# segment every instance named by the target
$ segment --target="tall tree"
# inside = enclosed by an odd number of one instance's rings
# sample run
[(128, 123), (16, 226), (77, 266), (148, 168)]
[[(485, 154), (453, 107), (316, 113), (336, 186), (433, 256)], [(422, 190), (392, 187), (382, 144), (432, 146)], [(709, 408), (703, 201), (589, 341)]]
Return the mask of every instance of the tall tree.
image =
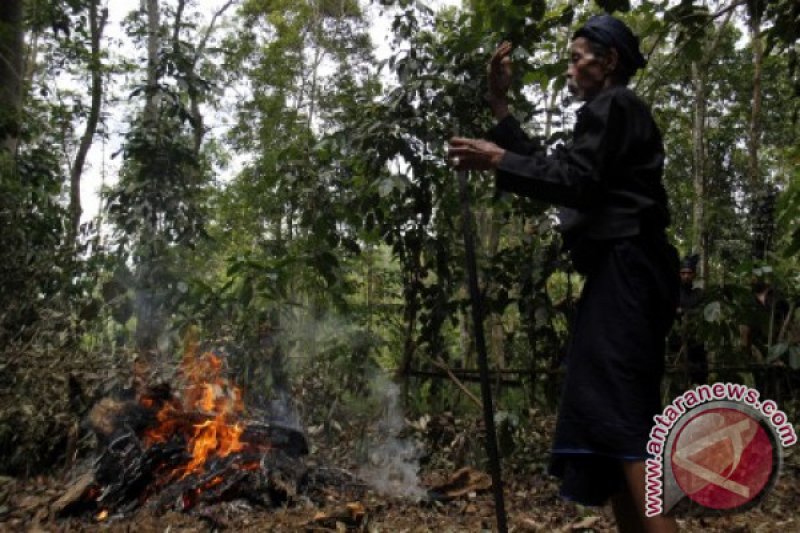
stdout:
[(708, 70), (711, 62), (716, 56), (720, 41), (733, 14), (732, 8), (728, 12), (723, 22), (717, 26), (712, 25), (708, 31), (706, 44), (701, 55), (691, 63), (692, 80), (695, 92), (694, 96), (692, 142), (693, 146), (692, 159), (694, 197), (691, 245), (691, 249), (700, 256), (701, 274), (703, 281), (707, 281), (708, 275), (708, 238), (706, 224), (707, 171), (706, 128), (708, 101)]
[(159, 69), (160, 59), (161, 31), (159, 0), (145, 0), (144, 5), (147, 18), (146, 31), (147, 38), (146, 42), (147, 54), (145, 92), (145, 99), (143, 117), (145, 124), (153, 124), (157, 121), (158, 103), (160, 92), (158, 87), (160, 75)]
[(92, 145), (99, 121), (103, 96), (103, 66), (101, 60), (101, 39), (108, 15), (107, 9), (99, 10), (99, 0), (89, 0), (88, 9), (90, 48), (88, 67), (91, 77), (91, 83), (90, 87), (91, 99), (89, 111), (84, 130), (70, 173), (70, 223), (68, 237), (69, 242), (75, 242), (78, 233), (82, 211), (81, 204), (81, 180), (87, 156)]
[(753, 71), (752, 84), (753, 89), (752, 96), (752, 110), (749, 123), (748, 154), (749, 164), (748, 175), (752, 189), (757, 190), (761, 180), (758, 157), (761, 129), (762, 87), (762, 76), (764, 53), (763, 39), (761, 33), (761, 23), (765, 5), (764, 0), (749, 0), (747, 5), (748, 17), (748, 26), (752, 56)]
[[(165, 9), (164, 13), (171, 15), (166, 23), (162, 22), (162, 7), (157, 0), (148, 0), (133, 22), (132, 33), (139, 38), (144, 38), (147, 52), (146, 71), (141, 82), (131, 94), (143, 100), (141, 110), (133, 115), (123, 149), (124, 163), (119, 182), (109, 194), (108, 210), (111, 220), (116, 226), (120, 249), (131, 256), (135, 271), (136, 313), (136, 343), (140, 350), (153, 351), (168, 324), (167, 320), (181, 296), (191, 250), (204, 237), (208, 190), (208, 162), (196, 145), (202, 141), (202, 117), (197, 116), (199, 102), (210, 85), (200, 73), (212, 58), (206, 58), (199, 64), (194, 43), (204, 42), (196, 36), (197, 26), (187, 22), (181, 1), (176, 9)], [(186, 32), (189, 36), (175, 37)], [(164, 38), (172, 33), (172, 40)]]
[(8, 0), (0, 3), (0, 142), (3, 148), (11, 153), (15, 153), (18, 134), (21, 106), (24, 54), (23, 0)]

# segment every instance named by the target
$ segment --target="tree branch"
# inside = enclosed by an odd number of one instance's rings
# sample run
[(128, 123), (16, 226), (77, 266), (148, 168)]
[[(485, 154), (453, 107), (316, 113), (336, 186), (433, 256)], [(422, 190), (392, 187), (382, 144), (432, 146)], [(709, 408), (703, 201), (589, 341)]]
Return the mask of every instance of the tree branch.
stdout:
[[(689, 37), (683, 45), (674, 51), (666, 62), (655, 72), (654, 76), (650, 78), (652, 81), (651, 87), (657, 83), (661, 78), (661, 74), (669, 67), (676, 58), (680, 57), (683, 49), (692, 39), (716, 20), (723, 15), (728, 15), (723, 25), (727, 24), (736, 8), (746, 4), (746, 0), (736, 0), (730, 5), (720, 9), (709, 16), (708, 23), (689, 35)], [(647, 60), (649, 61), (658, 46), (663, 40), (674, 28), (674, 27), (684, 19), (680, 18), (667, 25), (665, 29), (657, 38), (647, 54)], [(634, 86), (634, 90), (638, 92), (639, 87), (645, 78), (639, 78)], [(648, 88), (644, 93), (649, 93), (651, 88)]]
[(98, 14), (99, 0), (91, 0), (89, 7), (89, 13), (91, 48), (90, 62), (91, 82), (91, 101), (90, 110), (86, 125), (70, 175), (71, 190), (70, 195), (70, 236), (73, 243), (77, 235), (80, 223), (81, 210), (80, 187), (82, 174), (87, 156), (95, 135), (99, 119), (103, 93), (102, 86), (102, 65), (100, 57), (100, 42), (108, 17), (108, 10), (104, 9)]

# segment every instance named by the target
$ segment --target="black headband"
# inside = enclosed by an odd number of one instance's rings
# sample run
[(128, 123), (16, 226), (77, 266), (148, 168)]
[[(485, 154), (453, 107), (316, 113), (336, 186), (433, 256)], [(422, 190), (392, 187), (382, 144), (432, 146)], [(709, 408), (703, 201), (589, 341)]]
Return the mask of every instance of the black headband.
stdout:
[(693, 254), (693, 255), (685, 257), (681, 260), (680, 266), (681, 270), (691, 270), (692, 272), (696, 272), (698, 263), (700, 258), (698, 254)]
[(646, 65), (646, 61), (639, 49), (639, 39), (623, 22), (610, 15), (598, 15), (592, 17), (580, 28), (574, 34), (572, 38), (583, 37), (608, 47), (612, 47), (616, 49), (619, 55), (620, 62), (634, 72)]

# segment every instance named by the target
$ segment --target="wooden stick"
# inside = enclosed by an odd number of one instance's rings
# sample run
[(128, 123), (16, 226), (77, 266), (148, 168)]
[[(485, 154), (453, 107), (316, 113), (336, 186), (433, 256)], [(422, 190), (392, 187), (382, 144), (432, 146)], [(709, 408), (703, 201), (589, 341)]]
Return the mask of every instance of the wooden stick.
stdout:
[(450, 378), (457, 387), (461, 389), (468, 398), (480, 408), (484, 408), (482, 402), (455, 376), (451, 370), (441, 358), (437, 358), (436, 360), (432, 360), (435, 366), (443, 370)]
[(481, 390), (483, 412), (486, 435), (486, 448), (492, 480), (497, 528), (500, 533), (504, 533), (508, 531), (505, 509), (501, 466), (497, 444), (491, 389), (489, 379), (488, 358), (483, 327), (483, 303), (478, 281), (474, 238), (473, 234), (468, 182), (466, 170), (457, 172), (462, 211), (463, 236), (464, 240), (466, 265), (467, 270), (473, 322), (480, 374)]

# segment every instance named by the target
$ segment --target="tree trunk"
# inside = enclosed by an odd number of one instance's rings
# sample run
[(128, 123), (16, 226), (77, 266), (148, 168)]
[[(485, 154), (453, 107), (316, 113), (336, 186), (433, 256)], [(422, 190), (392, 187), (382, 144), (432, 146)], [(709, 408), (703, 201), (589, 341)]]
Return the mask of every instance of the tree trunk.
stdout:
[[(202, 114), (200, 108), (200, 95), (197, 85), (198, 80), (196, 75), (197, 63), (205, 51), (207, 43), (214, 30), (218, 18), (233, 4), (235, 0), (229, 0), (214, 13), (209, 25), (195, 50), (191, 63), (180, 63), (185, 66), (184, 76), (188, 85), (187, 93), (189, 97), (192, 120), (193, 138), (193, 149), (195, 156), (199, 158), (205, 130)], [(185, 7), (185, 0), (180, 0), (176, 12), (176, 22), (173, 37), (173, 45), (175, 52), (179, 54), (179, 34), (182, 14)]]
[(24, 44), (23, 35), (23, 0), (3, 0), (0, 4), (0, 149), (4, 149), (13, 154), (16, 150), (18, 135), (19, 118), (21, 107)]
[(158, 0), (146, 0), (147, 22), (147, 50), (148, 54), (146, 88), (146, 96), (144, 112), (144, 120), (146, 124), (154, 124), (157, 118), (158, 100), (158, 76), (160, 37), (160, 17)]
[(760, 6), (754, 5), (750, 8), (749, 27), (753, 57), (753, 82), (752, 105), (749, 125), (748, 152), (748, 178), (752, 197), (750, 218), (753, 228), (752, 255), (754, 259), (765, 259), (768, 239), (761, 233), (764, 228), (757, 225), (760, 209), (767, 196), (764, 190), (760, 172), (759, 157), (761, 126), (762, 92), (762, 74), (764, 50), (763, 42), (760, 36), (761, 22), (761, 13)]
[(698, 255), (701, 268), (700, 278), (704, 286), (708, 281), (708, 242), (705, 215), (706, 187), (706, 171), (705, 126), (707, 107), (707, 70), (716, 53), (724, 30), (734, 13), (732, 9), (727, 11), (723, 22), (716, 28), (712, 39), (701, 60), (692, 62), (691, 66), (692, 78), (695, 88), (694, 121), (692, 133), (693, 149), (693, 182), (694, 196), (692, 234), (691, 243), (692, 251)]
[(404, 314), (405, 336), (402, 360), (398, 368), (395, 378), (400, 381), (407, 382), (412, 367), (417, 345), (416, 338), (417, 321), (420, 307), (419, 296), (419, 288), (422, 283), (420, 277), (421, 261), (419, 249), (410, 252), (413, 256), (407, 260), (411, 264), (406, 264), (405, 268), (411, 267), (409, 272), (403, 281), (404, 301), (405, 299)]
[(701, 278), (705, 284), (707, 277), (707, 256), (704, 237), (705, 233), (705, 144), (705, 120), (707, 107), (706, 94), (706, 76), (703, 67), (697, 62), (692, 62), (691, 69), (695, 88), (694, 115), (692, 134), (693, 151), (692, 156), (692, 168), (694, 197), (692, 223), (691, 246), (692, 251), (700, 256), (701, 272)]
[(86, 125), (70, 175), (70, 228), (69, 241), (74, 243), (78, 233), (82, 211), (80, 193), (81, 178), (87, 156), (95, 135), (99, 119), (103, 93), (102, 82), (102, 66), (100, 58), (100, 42), (108, 14), (107, 9), (98, 14), (99, 0), (91, 0), (89, 7), (89, 13), (91, 48), (91, 54), (89, 67), (91, 74), (91, 100), (90, 109)]
[[(158, 234), (158, 220), (156, 211), (152, 210), (149, 219), (144, 226), (142, 242), (146, 248), (142, 262), (139, 266), (136, 301), (137, 326), (135, 335), (137, 347), (142, 353), (155, 351), (161, 326), (160, 319), (160, 311), (157, 300), (157, 284), (154, 278), (155, 263), (157, 254), (155, 241)], [(145, 127), (152, 128), (158, 124), (158, 54), (160, 46), (160, 17), (158, 0), (145, 0), (145, 7), (147, 14), (147, 75), (143, 119)], [(150, 183), (147, 187), (156, 187), (156, 183)]]
[(748, 155), (749, 163), (749, 179), (753, 191), (758, 190), (760, 183), (760, 176), (758, 154), (760, 142), (762, 94), (763, 43), (759, 35), (761, 23), (760, 16), (756, 11), (750, 16), (750, 32), (753, 55), (753, 82), (752, 105), (749, 127)]

